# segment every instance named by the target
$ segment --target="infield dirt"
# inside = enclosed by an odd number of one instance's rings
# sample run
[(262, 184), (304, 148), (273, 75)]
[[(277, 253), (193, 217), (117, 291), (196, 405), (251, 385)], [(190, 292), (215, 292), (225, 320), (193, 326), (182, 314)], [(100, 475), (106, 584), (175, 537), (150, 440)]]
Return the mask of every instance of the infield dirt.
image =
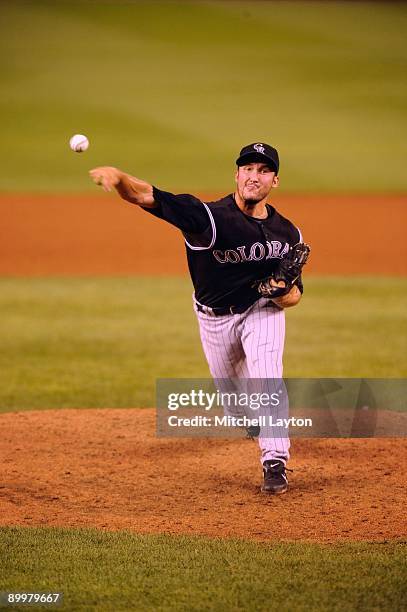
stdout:
[[(64, 275), (82, 275), (183, 274), (187, 271), (183, 240), (178, 230), (112, 195), (98, 194), (93, 196), (9, 195), (0, 196), (0, 212), (2, 220), (2, 232), (0, 244), (0, 274), (25, 276)], [(275, 201), (276, 208), (300, 227), (305, 239), (312, 246), (312, 253), (306, 270), (307, 274), (342, 275), (407, 275), (407, 242), (404, 237), (407, 224), (407, 196), (300, 196), (279, 194)], [(201, 196), (208, 201), (215, 198)]]

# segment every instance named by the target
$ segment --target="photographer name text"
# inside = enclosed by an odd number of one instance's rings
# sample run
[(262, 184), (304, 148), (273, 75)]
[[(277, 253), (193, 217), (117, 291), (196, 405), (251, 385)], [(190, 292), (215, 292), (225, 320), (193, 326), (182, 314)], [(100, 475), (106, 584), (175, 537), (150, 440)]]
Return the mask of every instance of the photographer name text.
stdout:
[(215, 416), (213, 417), (198, 415), (191, 417), (183, 417), (172, 415), (167, 418), (168, 425), (171, 427), (281, 427), (287, 429), (290, 427), (312, 427), (313, 423), (311, 418), (300, 418), (296, 417), (282, 418), (275, 418), (271, 415), (265, 415), (254, 418), (250, 418), (246, 416)]

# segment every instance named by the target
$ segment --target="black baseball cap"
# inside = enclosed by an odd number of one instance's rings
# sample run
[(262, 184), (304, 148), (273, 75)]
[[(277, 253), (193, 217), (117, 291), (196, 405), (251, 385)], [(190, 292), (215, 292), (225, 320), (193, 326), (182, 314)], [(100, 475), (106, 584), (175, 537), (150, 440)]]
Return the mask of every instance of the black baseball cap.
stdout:
[(237, 166), (241, 166), (252, 163), (266, 163), (274, 169), (277, 174), (279, 170), (279, 156), (277, 150), (269, 144), (259, 143), (253, 143), (242, 148), (238, 158), (236, 161)]

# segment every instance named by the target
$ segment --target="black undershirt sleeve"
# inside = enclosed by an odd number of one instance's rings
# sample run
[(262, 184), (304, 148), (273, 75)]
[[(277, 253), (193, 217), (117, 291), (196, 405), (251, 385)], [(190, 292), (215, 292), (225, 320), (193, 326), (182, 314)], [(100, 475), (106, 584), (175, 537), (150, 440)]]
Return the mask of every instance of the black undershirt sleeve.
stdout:
[(166, 192), (153, 187), (153, 194), (154, 200), (157, 205), (155, 208), (143, 208), (148, 212), (153, 215), (164, 220), (178, 228), (183, 232), (189, 234), (200, 234), (204, 232), (210, 224), (210, 219), (207, 211), (203, 203), (197, 198), (189, 194), (183, 194), (175, 195), (169, 192)]

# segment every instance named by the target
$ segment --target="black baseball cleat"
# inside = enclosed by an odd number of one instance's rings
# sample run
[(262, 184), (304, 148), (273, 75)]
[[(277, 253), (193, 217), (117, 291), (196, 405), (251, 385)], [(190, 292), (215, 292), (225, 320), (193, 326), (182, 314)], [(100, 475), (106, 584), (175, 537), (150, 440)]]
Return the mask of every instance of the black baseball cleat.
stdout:
[(288, 489), (288, 480), (286, 474), (286, 468), (283, 462), (278, 460), (268, 460), (263, 463), (263, 471), (264, 481), (261, 490), (266, 493), (273, 494), (280, 494), (285, 493)]
[(255, 438), (259, 436), (260, 432), (260, 426), (255, 425), (251, 425), (245, 428), (247, 433), (246, 437), (253, 440)]

